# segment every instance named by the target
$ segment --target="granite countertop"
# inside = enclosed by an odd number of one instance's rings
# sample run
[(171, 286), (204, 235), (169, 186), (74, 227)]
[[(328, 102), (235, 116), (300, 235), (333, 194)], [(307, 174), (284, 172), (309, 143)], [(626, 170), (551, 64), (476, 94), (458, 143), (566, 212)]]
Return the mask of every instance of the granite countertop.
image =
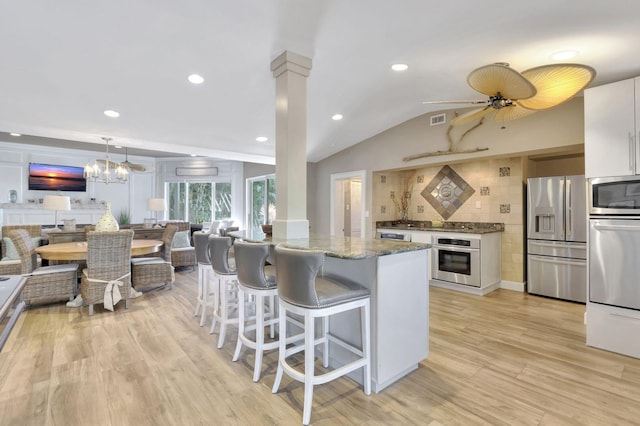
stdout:
[(323, 251), (327, 256), (345, 259), (360, 259), (370, 257), (389, 255), (405, 252), (422, 250), (430, 248), (432, 244), (422, 243), (415, 243), (399, 241), (375, 239), (363, 239), (356, 237), (346, 237), (319, 235), (310, 234), (309, 238), (299, 239), (288, 239), (280, 240), (267, 237), (260, 228), (256, 229), (241, 231), (233, 231), (227, 234), (233, 237), (252, 242), (269, 242), (273, 244), (282, 244), (287, 247), (292, 248)]
[(387, 221), (383, 222), (376, 222), (376, 228), (417, 231), (450, 232), (462, 233), (483, 234), (497, 232), (504, 232), (504, 223), (461, 222), (441, 222), (437, 224), (431, 221), (414, 221), (406, 223), (400, 223), (393, 221)]

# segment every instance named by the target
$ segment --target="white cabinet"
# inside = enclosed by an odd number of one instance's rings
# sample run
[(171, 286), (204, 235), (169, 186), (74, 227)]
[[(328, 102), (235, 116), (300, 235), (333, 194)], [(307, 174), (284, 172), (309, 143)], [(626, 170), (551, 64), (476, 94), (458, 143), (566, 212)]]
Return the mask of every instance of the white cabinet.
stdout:
[(585, 174), (587, 178), (594, 177), (623, 176), (640, 174), (640, 78), (634, 78), (585, 90), (584, 108), (585, 112)]

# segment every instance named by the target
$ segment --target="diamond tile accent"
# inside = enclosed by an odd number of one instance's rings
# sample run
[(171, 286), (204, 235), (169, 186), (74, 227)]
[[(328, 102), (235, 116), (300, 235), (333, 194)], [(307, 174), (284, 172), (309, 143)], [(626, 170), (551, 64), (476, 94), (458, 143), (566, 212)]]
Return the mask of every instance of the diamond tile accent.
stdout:
[(385, 175), (381, 175), (380, 178), (380, 182), (382, 183), (386, 183), (387, 176)]
[(504, 214), (505, 213), (510, 213), (510, 204), (500, 204), (500, 213)]
[(417, 205), (417, 213), (424, 213), (424, 205)]
[(510, 167), (500, 167), (499, 170), (499, 177), (505, 177), (510, 176)]
[(476, 192), (470, 185), (449, 166), (444, 166), (421, 193), (422, 197), (429, 202), (440, 215), (446, 220), (466, 201)]
[(484, 187), (480, 187), (480, 195), (482, 196), (486, 196), (490, 195), (490, 188), (487, 186), (482, 186)]

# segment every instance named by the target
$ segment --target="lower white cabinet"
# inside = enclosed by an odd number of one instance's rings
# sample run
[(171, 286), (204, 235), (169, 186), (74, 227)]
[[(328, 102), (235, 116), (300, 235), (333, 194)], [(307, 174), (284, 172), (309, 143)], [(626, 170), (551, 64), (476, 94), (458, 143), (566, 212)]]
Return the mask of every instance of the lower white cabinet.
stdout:
[(587, 303), (587, 314), (586, 341), (587, 345), (633, 357), (640, 358), (640, 318), (640, 311), (593, 303)]

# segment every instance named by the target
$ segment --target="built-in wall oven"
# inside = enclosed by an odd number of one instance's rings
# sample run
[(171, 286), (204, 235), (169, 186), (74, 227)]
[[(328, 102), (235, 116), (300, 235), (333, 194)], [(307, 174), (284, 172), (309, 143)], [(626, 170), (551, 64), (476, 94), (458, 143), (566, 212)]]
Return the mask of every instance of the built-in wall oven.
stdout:
[(480, 264), (480, 239), (471, 238), (465, 239), (436, 236), (433, 242), (432, 260), (433, 278), (438, 280), (478, 287), (481, 285)]
[(589, 298), (590, 302), (631, 309), (640, 310), (640, 228), (640, 176), (627, 177), (594, 178), (589, 181)]

